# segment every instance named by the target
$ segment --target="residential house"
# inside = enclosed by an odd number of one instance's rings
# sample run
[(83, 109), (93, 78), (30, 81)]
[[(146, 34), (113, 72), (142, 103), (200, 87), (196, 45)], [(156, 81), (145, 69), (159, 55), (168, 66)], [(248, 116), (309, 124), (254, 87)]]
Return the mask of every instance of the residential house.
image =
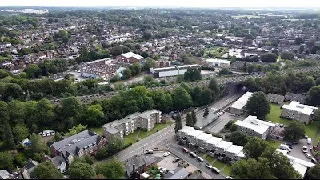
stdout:
[(26, 164), (21, 170), (21, 172), (23, 179), (31, 179), (31, 174), (35, 167), (38, 166), (39, 163), (36, 161), (31, 160), (33, 159), (29, 159), (29, 160)]
[(301, 103), (304, 104), (306, 103), (306, 97), (308, 97), (304, 94), (296, 94), (287, 92), (285, 96), (285, 101), (296, 101)]
[(108, 139), (112, 138), (116, 136), (120, 138), (123, 138), (123, 136), (132, 133), (139, 128), (142, 129), (149, 131), (154, 128), (155, 124), (162, 123), (162, 115), (161, 117), (162, 112), (157, 110), (150, 110), (142, 113), (138, 112), (130, 115), (126, 117), (121, 120), (117, 120), (103, 125), (104, 132), (104, 136)]
[(238, 130), (248, 135), (249, 136), (254, 136), (258, 137), (262, 139), (267, 139), (268, 136), (273, 130), (276, 125), (276, 124), (273, 123), (260, 120), (255, 116), (251, 116), (251, 115), (244, 119), (243, 121), (239, 120), (235, 122), (235, 126), (236, 126)]
[(173, 171), (169, 171), (164, 177), (164, 179), (185, 179), (189, 176), (189, 172), (185, 169), (187, 168), (181, 167), (178, 168)]
[(254, 93), (248, 92), (247, 92), (235, 102), (232, 104), (229, 110), (230, 113), (238, 115), (242, 115), (244, 112), (246, 104), (249, 99), (252, 95)]
[(143, 59), (143, 57), (137, 54), (134, 54), (133, 52), (129, 52), (118, 56), (117, 58), (116, 56), (116, 60), (119, 62), (126, 63), (131, 63), (129, 64), (136, 63), (140, 63)]
[(0, 179), (13, 179), (12, 173), (11, 175), (7, 170), (6, 170), (0, 170)]
[(293, 101), (288, 105), (286, 105), (286, 104), (282, 106), (282, 110), (281, 117), (296, 120), (303, 123), (308, 124), (313, 120), (315, 111), (319, 109), (317, 107), (309, 106), (305, 105), (295, 101)]
[(267, 94), (267, 96), (268, 100), (272, 103), (278, 104), (282, 104), (284, 101), (284, 96), (276, 94), (272, 94), (271, 93)]
[[(50, 146), (51, 153), (53, 157), (60, 156), (64, 159), (67, 164), (68, 164), (72, 163), (75, 157), (81, 157), (85, 155), (92, 155), (96, 154), (97, 151), (103, 147), (104, 147), (107, 142), (108, 141), (104, 138), (88, 130), (84, 130), (84, 131), (54, 143)], [(61, 163), (55, 163), (60, 166), (61, 166), (62, 161)], [(57, 160), (59, 162), (60, 162), (58, 158)]]
[(147, 168), (154, 165), (163, 159), (162, 157), (158, 157), (151, 155), (144, 154), (142, 155), (136, 155), (130, 158), (125, 162), (126, 174), (127, 178), (130, 178), (136, 174), (139, 175), (145, 172), (146, 172)]

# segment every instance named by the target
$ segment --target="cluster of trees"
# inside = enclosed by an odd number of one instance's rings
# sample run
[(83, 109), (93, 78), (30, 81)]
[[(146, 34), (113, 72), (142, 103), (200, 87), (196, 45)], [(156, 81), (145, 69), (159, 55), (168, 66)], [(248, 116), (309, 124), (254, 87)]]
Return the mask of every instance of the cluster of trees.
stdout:
[(262, 62), (277, 62), (277, 60), (278, 56), (276, 54), (272, 53), (265, 53), (267, 54), (262, 54), (261, 57), (260, 56)]
[(198, 68), (188, 68), (186, 72), (184, 74), (184, 80), (187, 81), (195, 81), (200, 80), (202, 79), (201, 70)]
[(288, 158), (281, 153), (276, 152), (274, 148), (269, 145), (263, 140), (256, 137), (253, 137), (248, 141), (244, 147), (244, 151), (246, 155), (247, 159), (242, 159), (234, 163), (231, 168), (231, 177), (239, 179), (276, 179), (274, 178), (281, 179), (292, 179), (301, 178), (301, 175), (296, 171), (295, 171)]
[[(102, 179), (119, 179), (124, 176), (125, 170), (123, 163), (118, 160), (114, 158), (106, 162), (94, 165), (94, 162), (92, 158), (88, 156), (85, 156), (80, 158), (76, 158), (72, 163), (66, 173), (68, 174), (71, 179), (89, 179), (93, 178)], [(63, 174), (56, 168), (52, 162), (48, 161), (40, 163), (38, 166), (35, 167), (31, 174), (31, 177), (37, 179), (63, 179)]]
[(196, 125), (197, 119), (194, 109), (192, 112), (187, 114), (186, 119), (186, 126), (189, 126), (194, 127), (195, 123)]
[(280, 56), (281, 56), (281, 59), (286, 60), (294, 60), (294, 54), (291, 53), (287, 51), (283, 51), (285, 52), (282, 52)]
[(31, 64), (23, 71), (25, 72), (27, 77), (30, 78), (37, 78), (43, 76), (48, 76), (50, 75), (59, 73), (68, 70), (69, 62), (69, 61), (64, 60), (60, 59), (56, 59), (57, 60), (46, 60), (43, 62), (38, 64)]
[(87, 47), (83, 47), (81, 50), (80, 55), (77, 59), (76, 57), (76, 62), (80, 63), (83, 62), (88, 62), (93, 61), (99, 59), (105, 58), (109, 58), (110, 56), (109, 52), (108, 50), (98, 49), (93, 50), (89, 51)]
[(278, 73), (280, 72), (273, 71), (269, 73), (267, 73), (267, 78), (257, 78), (253, 79), (251, 78), (246, 80), (245, 85), (248, 89), (251, 92), (262, 91), (267, 94), (269, 93), (280, 94), (285, 95), (286, 92), (299, 93), (305, 93), (309, 91), (311, 87), (315, 86), (316, 81), (314, 80), (320, 76), (316, 73), (300, 73), (290, 72), (285, 75)]
[(258, 119), (262, 119), (261, 120), (266, 118), (266, 115), (270, 113), (270, 103), (266, 96), (263, 92), (259, 91), (252, 94), (252, 95), (248, 100), (248, 101), (246, 105), (246, 110), (249, 115), (257, 116)]
[(32, 15), (13, 15), (15, 16), (7, 15), (2, 15), (0, 19), (0, 26), (9, 26), (20, 25), (24, 25), (28, 26), (29, 25), (33, 28), (38, 26), (38, 23), (39, 21), (37, 17), (33, 17)]

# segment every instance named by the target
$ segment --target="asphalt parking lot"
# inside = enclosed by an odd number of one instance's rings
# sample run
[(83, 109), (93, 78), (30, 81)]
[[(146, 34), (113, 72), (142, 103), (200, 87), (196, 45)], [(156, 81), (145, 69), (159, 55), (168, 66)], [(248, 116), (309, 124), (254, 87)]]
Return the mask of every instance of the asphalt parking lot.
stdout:
[[(307, 139), (303, 138), (305, 139), (300, 139), (298, 144), (294, 145), (293, 144), (293, 149), (288, 153), (289, 155), (294, 157), (299, 158), (306, 161), (311, 162), (311, 159), (309, 159), (304, 155), (306, 154), (302, 152), (302, 148), (303, 146), (307, 146), (308, 148), (308, 153), (311, 154), (310, 151), (310, 145), (307, 144)], [(284, 142), (283, 143), (284, 145)]]

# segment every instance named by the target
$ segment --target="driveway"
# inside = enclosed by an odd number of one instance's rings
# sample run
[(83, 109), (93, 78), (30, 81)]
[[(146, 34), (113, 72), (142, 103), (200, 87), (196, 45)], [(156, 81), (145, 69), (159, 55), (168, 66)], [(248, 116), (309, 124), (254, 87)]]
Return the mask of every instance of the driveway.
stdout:
[(211, 133), (220, 133), (221, 131), (228, 122), (236, 119), (237, 120), (242, 120), (245, 118), (241, 117), (235, 117), (231, 115), (229, 114), (231, 113), (226, 112), (215, 121), (210, 124), (203, 129), (203, 131), (209, 131)]
[(307, 143), (307, 139), (303, 138), (305, 139), (300, 139), (298, 144), (294, 145), (293, 144), (293, 149), (288, 154), (291, 156), (301, 159), (306, 161), (311, 162), (311, 159), (309, 159), (304, 155), (306, 154), (302, 152), (302, 148), (303, 146), (307, 146), (308, 148), (308, 153), (312, 155), (310, 152), (309, 146), (310, 147)]

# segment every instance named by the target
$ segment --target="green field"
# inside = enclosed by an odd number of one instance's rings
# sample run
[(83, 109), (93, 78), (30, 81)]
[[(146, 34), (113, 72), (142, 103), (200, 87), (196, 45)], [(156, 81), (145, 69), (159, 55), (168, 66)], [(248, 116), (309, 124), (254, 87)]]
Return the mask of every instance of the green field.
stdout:
[(282, 142), (278, 141), (269, 139), (265, 141), (270, 145), (270, 146), (276, 148), (274, 149), (278, 149), (281, 143)]
[(213, 164), (213, 166), (219, 169), (220, 171), (226, 164), (223, 163), (218, 160), (216, 160)]
[[(271, 104), (271, 110), (269, 115), (268, 113), (267, 119), (275, 123), (284, 124), (286, 125), (291, 124), (289, 123), (293, 121), (291, 120), (285, 119), (280, 117), (281, 115), (281, 108), (280, 106), (275, 104)], [(306, 133), (309, 137), (313, 138), (315, 136), (320, 124), (320, 123), (315, 121), (310, 124), (306, 126)]]
[(103, 128), (101, 127), (91, 127), (93, 128), (88, 128), (89, 130), (94, 132), (101, 136), (103, 135)]
[(226, 165), (222, 171), (222, 173), (228, 176), (230, 176), (231, 168), (231, 166), (230, 165)]
[(213, 55), (212, 56), (211, 58), (221, 58), (221, 56), (228, 52), (228, 48), (222, 47), (211, 47), (213, 48), (209, 48), (205, 49), (204, 57), (205, 57), (209, 58), (209, 54)]
[(136, 132), (130, 134), (123, 137), (124, 143), (125, 145), (132, 144), (136, 142), (140, 139), (143, 139), (151, 135), (152, 134), (156, 133), (156, 132), (161, 130), (170, 125), (174, 123), (170, 121), (168, 123), (164, 124), (156, 124), (155, 126), (152, 130), (148, 131), (139, 129), (135, 131)]
[(206, 155), (205, 158), (209, 163), (212, 163), (215, 159), (208, 155)]
[(267, 115), (267, 118), (268, 120), (273, 122), (276, 123), (288, 125), (291, 121), (292, 120), (288, 120), (280, 117), (281, 115), (281, 108), (280, 106), (275, 104), (271, 104), (270, 106), (271, 106), (270, 114)]

